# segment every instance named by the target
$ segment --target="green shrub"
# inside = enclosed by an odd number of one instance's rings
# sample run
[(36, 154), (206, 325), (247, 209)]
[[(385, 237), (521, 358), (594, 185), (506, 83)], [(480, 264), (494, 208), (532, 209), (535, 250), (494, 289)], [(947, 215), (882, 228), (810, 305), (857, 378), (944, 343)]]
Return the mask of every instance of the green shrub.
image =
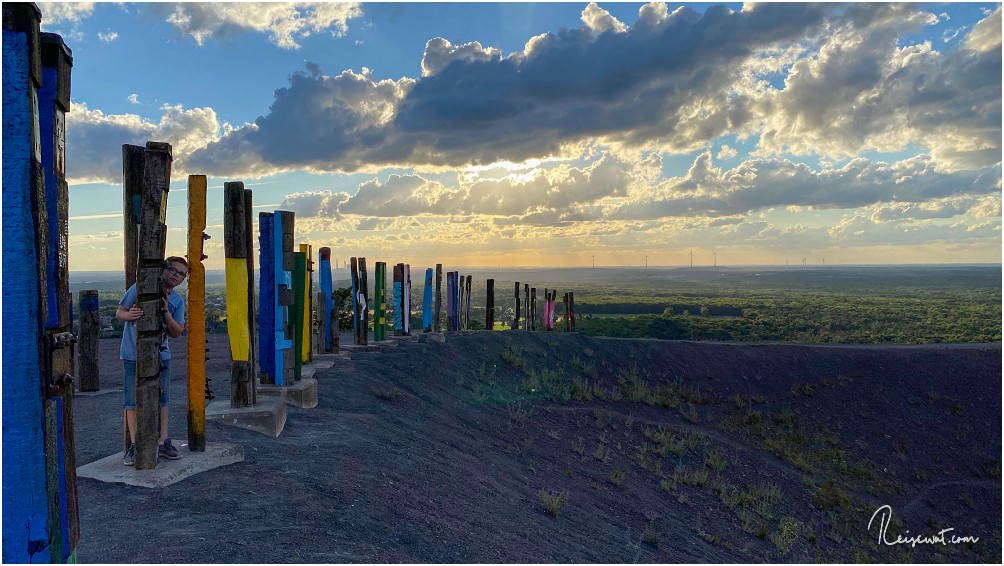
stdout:
[(549, 515), (556, 518), (561, 514), (568, 500), (568, 491), (554, 492), (542, 489), (539, 493), (539, 499), (545, 510)]

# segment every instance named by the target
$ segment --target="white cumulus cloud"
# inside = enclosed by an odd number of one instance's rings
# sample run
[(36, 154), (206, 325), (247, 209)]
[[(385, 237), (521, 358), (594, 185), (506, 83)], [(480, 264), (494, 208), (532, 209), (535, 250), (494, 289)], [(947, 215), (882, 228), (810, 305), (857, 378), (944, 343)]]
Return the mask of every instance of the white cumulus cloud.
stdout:
[(362, 15), (361, 4), (351, 2), (321, 3), (273, 3), (267, 2), (225, 3), (188, 2), (171, 5), (160, 5), (151, 9), (167, 12), (167, 21), (177, 27), (183, 34), (191, 36), (199, 45), (203, 45), (206, 40), (249, 31), (267, 33), (271, 42), (283, 49), (295, 49), (301, 47), (297, 41), (314, 33), (326, 31), (336, 36), (342, 36), (348, 31), (348, 21)]

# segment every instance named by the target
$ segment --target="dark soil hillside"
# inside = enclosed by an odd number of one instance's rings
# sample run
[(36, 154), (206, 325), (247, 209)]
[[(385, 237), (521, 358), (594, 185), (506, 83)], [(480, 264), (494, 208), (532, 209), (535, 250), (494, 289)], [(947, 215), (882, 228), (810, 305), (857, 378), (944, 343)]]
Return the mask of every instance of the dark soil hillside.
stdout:
[[(157, 491), (80, 479), (81, 538), (78, 555), (83, 562), (778, 562), (1001, 562), (1001, 346), (859, 347), (727, 344), (601, 339), (568, 333), (477, 332), (447, 335), (446, 343), (421, 341), (361, 354), (318, 373), (320, 405), (308, 410), (290, 407), (286, 428), (278, 439), (210, 422), (208, 441), (242, 443), (246, 462), (214, 470)], [(121, 399), (119, 394), (74, 400), (79, 465), (120, 449)], [(183, 342), (175, 341), (172, 429), (176, 438), (185, 438)], [(884, 538), (944, 535), (946, 543), (882, 544), (875, 512), (887, 504), (894, 514)], [(228, 389), (224, 337), (212, 337), (214, 388), (224, 398)], [(117, 340), (103, 342), (102, 387), (115, 387)], [(979, 537), (953, 545), (952, 537)]]

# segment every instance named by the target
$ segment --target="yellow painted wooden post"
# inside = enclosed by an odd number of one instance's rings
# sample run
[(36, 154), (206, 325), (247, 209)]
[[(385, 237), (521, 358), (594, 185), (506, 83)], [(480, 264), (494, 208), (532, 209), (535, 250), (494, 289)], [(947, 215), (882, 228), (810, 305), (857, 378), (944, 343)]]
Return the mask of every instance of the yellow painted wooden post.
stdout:
[(227, 306), (227, 327), (231, 351), (231, 407), (235, 408), (252, 406), (254, 401), (254, 384), (252, 377), (250, 354), (249, 313), (249, 303), (248, 292), (249, 286), (247, 262), (248, 247), (246, 226), (244, 186), (243, 182), (226, 182), (224, 186), (224, 239)]
[(206, 210), (207, 178), (203, 175), (189, 175), (188, 180), (188, 256), (189, 268), (187, 305), (188, 323), (187, 331), (188, 425), (188, 444), (191, 451), (205, 452), (205, 407), (206, 377), (205, 372), (206, 350), (205, 325), (205, 268), (202, 261), (208, 257), (204, 253), (204, 240), (209, 238), (204, 231), (206, 227)]

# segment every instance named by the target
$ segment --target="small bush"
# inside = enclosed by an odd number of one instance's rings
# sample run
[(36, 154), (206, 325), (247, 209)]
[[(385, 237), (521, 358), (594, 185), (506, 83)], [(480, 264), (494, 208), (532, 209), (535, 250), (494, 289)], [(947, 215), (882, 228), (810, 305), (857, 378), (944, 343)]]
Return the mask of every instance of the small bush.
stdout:
[(568, 501), (568, 491), (554, 492), (542, 489), (539, 493), (540, 501), (547, 513), (551, 516), (556, 518), (560, 515)]
[(715, 472), (720, 474), (727, 467), (727, 462), (723, 454), (716, 449), (712, 449), (706, 456), (705, 462), (707, 466)]
[(379, 398), (384, 400), (391, 401), (395, 400), (400, 397), (401, 393), (400, 389), (396, 387), (393, 387), (389, 389), (378, 388), (373, 391), (375, 395)]
[(785, 516), (780, 521), (778, 530), (770, 535), (770, 539), (782, 555), (787, 554), (798, 539), (802, 525), (799, 521), (789, 516)]
[(650, 528), (647, 528), (644, 532), (642, 538), (642, 542), (651, 546), (658, 548), (659, 542), (659, 538), (657, 533)]
[(610, 475), (610, 482), (614, 484), (615, 486), (619, 486), (624, 480), (625, 476), (625, 471), (618, 469), (614, 469)]

